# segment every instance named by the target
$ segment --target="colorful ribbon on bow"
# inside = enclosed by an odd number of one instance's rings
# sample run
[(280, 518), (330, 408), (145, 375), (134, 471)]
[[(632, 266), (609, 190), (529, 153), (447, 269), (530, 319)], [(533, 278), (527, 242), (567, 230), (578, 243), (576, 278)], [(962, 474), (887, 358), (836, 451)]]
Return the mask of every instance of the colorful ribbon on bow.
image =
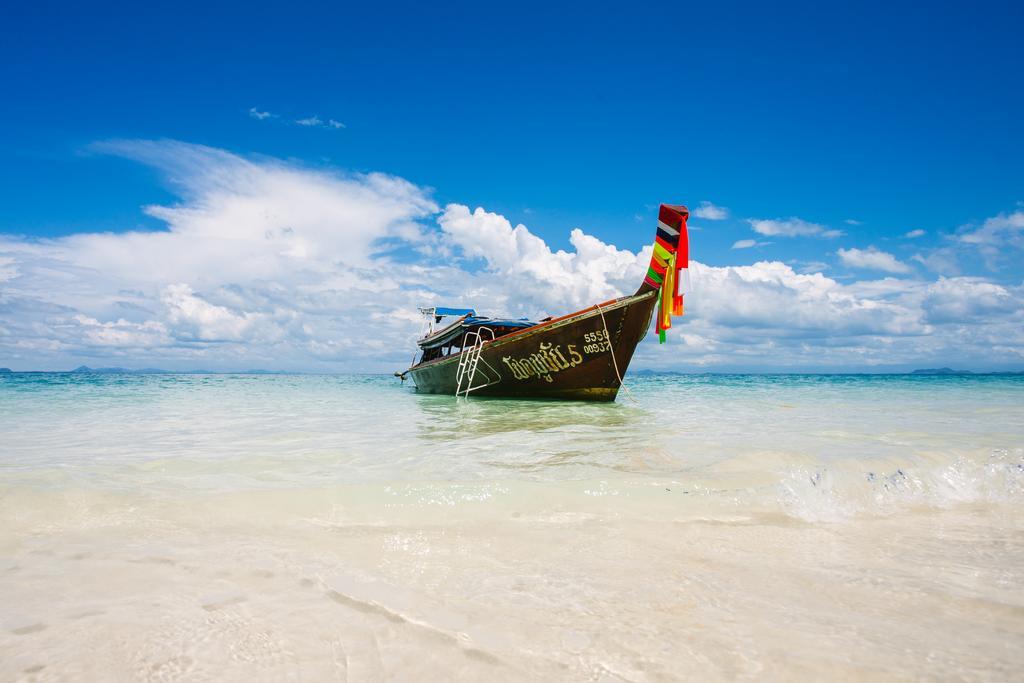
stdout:
[(663, 204), (660, 207), (657, 234), (650, 266), (644, 282), (659, 292), (659, 307), (656, 324), (656, 330), (659, 336), (659, 343), (666, 343), (666, 329), (672, 328), (672, 316), (684, 316), (683, 295), (689, 288), (688, 263), (688, 236), (687, 229), (688, 209), (684, 206), (667, 205)]

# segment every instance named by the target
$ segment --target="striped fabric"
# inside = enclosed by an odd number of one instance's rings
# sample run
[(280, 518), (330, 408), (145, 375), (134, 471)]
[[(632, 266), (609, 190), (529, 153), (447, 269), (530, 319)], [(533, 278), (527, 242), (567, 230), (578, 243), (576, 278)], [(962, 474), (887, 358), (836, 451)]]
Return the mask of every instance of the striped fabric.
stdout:
[(652, 259), (644, 282), (654, 288), (660, 290), (659, 307), (656, 325), (660, 343), (666, 342), (666, 330), (670, 328), (672, 316), (680, 316), (684, 314), (683, 303), (683, 294), (689, 289), (688, 260), (688, 238), (686, 225), (688, 217), (688, 209), (684, 206), (668, 205), (662, 204), (660, 208), (657, 232)]

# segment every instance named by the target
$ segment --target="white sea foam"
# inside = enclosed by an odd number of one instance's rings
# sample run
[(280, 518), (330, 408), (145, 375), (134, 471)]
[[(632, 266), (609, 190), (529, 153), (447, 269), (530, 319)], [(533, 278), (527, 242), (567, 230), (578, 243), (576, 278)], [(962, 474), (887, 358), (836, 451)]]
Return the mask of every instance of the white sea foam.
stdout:
[(959, 504), (980, 503), (1018, 505), (1024, 502), (1024, 450), (996, 449), (988, 455), (927, 456), (923, 454), (901, 465), (882, 464), (882, 468), (866, 467), (864, 462), (840, 463), (814, 470), (801, 467), (785, 472), (778, 485), (778, 501), (787, 514), (808, 521), (835, 521), (865, 514), (894, 514), (911, 507), (927, 507), (948, 508)]

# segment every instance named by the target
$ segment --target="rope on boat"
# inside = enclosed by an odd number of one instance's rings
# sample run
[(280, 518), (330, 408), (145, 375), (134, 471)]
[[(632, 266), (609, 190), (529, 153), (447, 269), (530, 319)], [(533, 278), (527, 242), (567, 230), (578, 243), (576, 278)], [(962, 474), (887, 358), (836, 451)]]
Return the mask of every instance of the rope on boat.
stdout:
[(636, 404), (639, 403), (632, 394), (624, 382), (618, 367), (613, 345), (607, 326), (603, 309), (600, 304), (595, 304), (596, 307), (600, 313), (604, 330), (605, 338), (608, 342), (609, 348), (617, 378), (620, 383), (620, 387), (624, 389), (629, 399)]

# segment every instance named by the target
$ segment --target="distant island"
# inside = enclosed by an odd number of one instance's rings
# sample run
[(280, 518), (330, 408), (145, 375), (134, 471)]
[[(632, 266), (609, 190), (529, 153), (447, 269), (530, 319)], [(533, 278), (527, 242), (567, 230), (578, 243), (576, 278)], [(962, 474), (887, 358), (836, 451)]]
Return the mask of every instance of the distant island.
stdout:
[(967, 370), (954, 370), (945, 366), (944, 368), (928, 369), (919, 369), (915, 370), (910, 374), (921, 375), (975, 375), (979, 376), (992, 375), (1005, 376), (1009, 375), (1014, 376), (1024, 375), (1024, 371), (1002, 371), (978, 372)]
[(92, 368), (88, 366), (82, 365), (70, 371), (71, 373), (92, 374), (282, 374), (275, 371), (256, 369), (251, 369), (235, 371), (217, 371), (201, 369), (178, 371), (155, 368), (132, 369), (119, 367), (108, 367)]
[(9, 368), (0, 368), (0, 374), (12, 374), (24, 372), (34, 372), (64, 374), (130, 374), (134, 375), (145, 374), (175, 374), (179, 375), (200, 374), (252, 374), (261, 375), (284, 374), (303, 374), (303, 373), (284, 372), (260, 369), (251, 369), (232, 371), (220, 371), (200, 369), (180, 370), (170, 370), (155, 368), (134, 369), (119, 367), (102, 367), (94, 368), (82, 365), (72, 370), (64, 371), (15, 371)]

